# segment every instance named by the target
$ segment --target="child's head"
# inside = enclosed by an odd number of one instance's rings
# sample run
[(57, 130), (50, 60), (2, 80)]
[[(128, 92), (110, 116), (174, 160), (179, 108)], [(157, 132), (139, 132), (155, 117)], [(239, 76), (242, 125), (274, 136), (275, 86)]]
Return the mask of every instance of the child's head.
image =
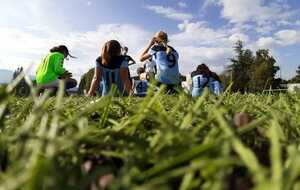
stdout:
[(73, 58), (75, 58), (71, 55), (70, 54), (68, 48), (64, 45), (59, 45), (61, 46), (57, 46), (50, 49), (51, 54), (52, 53), (57, 52), (63, 54), (66, 59), (68, 56), (69, 56)]
[(111, 61), (112, 58), (116, 56), (120, 56), (121, 54), (121, 50), (122, 50), (121, 46), (119, 42), (115, 40), (111, 40), (111, 41), (106, 42), (102, 49), (101, 55), (102, 61), (102, 62), (104, 65), (108, 65)]
[(143, 67), (139, 67), (137, 70), (137, 73), (139, 77), (142, 73), (145, 73), (145, 69)]
[(129, 47), (123, 47), (123, 54), (126, 55), (127, 55), (129, 49), (127, 48)]
[(140, 80), (149, 80), (149, 76), (147, 72), (146, 74), (145, 68), (141, 67), (140, 66), (137, 70), (137, 74), (138, 74)]
[(204, 74), (209, 74), (210, 72), (210, 70), (207, 65), (202, 63), (203, 64), (199, 65), (198, 64), (197, 71)]
[(165, 44), (169, 42), (167, 33), (163, 31), (160, 31), (156, 33), (155, 37), (156, 39), (156, 43), (160, 44), (161, 43), (165, 43)]

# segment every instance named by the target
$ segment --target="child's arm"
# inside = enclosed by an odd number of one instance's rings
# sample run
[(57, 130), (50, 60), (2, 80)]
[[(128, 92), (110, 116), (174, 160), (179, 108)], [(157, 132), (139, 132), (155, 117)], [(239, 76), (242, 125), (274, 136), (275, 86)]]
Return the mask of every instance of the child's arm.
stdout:
[(90, 88), (88, 94), (88, 96), (94, 96), (96, 89), (100, 82), (100, 80), (102, 76), (102, 70), (99, 68), (95, 68), (95, 72)]
[(54, 57), (53, 62), (54, 60), (54, 72), (59, 76), (63, 76), (61, 75), (65, 74), (66, 71), (63, 67), (64, 57), (59, 55), (60, 56), (56, 55), (58, 56)]
[(147, 46), (143, 52), (140, 57), (140, 61), (143, 62), (151, 57), (151, 54), (149, 54), (149, 51), (154, 44), (155, 44), (156, 38), (154, 37), (150, 42), (148, 46)]
[(127, 68), (121, 68), (120, 71), (121, 80), (123, 81), (124, 85), (125, 88), (129, 95), (133, 94), (132, 93), (132, 85), (129, 79), (129, 75), (128, 70)]

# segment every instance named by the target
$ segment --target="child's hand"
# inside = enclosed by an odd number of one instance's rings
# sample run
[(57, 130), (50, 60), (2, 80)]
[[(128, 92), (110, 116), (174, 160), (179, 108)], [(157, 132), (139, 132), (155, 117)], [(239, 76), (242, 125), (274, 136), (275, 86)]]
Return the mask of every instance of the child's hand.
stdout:
[(149, 44), (149, 46), (153, 46), (156, 42), (157, 41), (156, 37), (153, 37)]
[(63, 79), (68, 79), (72, 77), (72, 73), (68, 72), (70, 71), (65, 71), (65, 73), (60, 77)]
[(90, 91), (86, 94), (84, 94), (88, 97), (94, 97), (95, 95), (96, 94)]

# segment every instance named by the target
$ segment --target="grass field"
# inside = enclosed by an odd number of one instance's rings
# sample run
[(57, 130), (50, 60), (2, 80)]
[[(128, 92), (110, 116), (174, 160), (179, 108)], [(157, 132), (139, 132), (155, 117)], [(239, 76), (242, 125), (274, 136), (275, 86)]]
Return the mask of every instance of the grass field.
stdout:
[[(27, 190), (62, 189), (67, 190), (100, 189), (113, 179), (107, 189), (176, 189), (185, 190), (194, 189), (215, 190), (219, 189), (240, 190), (252, 189), (293, 190), (300, 190), (300, 95), (246, 95), (226, 93), (218, 98), (207, 93), (195, 101), (185, 94), (175, 96), (166, 96), (159, 92), (155, 94), (151, 92), (147, 98), (119, 98), (108, 96), (103, 98), (67, 97), (48, 98), (46, 93), (44, 97), (23, 99), (12, 97), (2, 89), (0, 95), (0, 190), (12, 190), (23, 189)], [(234, 126), (233, 116), (240, 111), (249, 115), (251, 122), (241, 127)]]

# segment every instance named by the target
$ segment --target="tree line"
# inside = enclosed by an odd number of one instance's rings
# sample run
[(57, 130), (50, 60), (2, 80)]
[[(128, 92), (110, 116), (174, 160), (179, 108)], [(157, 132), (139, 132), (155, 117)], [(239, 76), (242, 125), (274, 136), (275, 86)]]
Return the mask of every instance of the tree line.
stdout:
[(253, 53), (253, 51), (245, 48), (242, 41), (237, 41), (234, 47), (235, 56), (230, 59), (231, 63), (227, 68), (225, 72), (221, 76), (222, 80), (225, 86), (232, 84), (231, 90), (234, 92), (239, 92), (243, 93), (248, 92), (261, 92), (264, 90), (281, 88), (280, 85), (283, 81), (282, 79), (276, 77), (277, 72), (280, 70), (279, 66), (276, 66), (277, 61), (270, 53), (269, 49), (260, 49)]
[(300, 65), (299, 65), (296, 71), (296, 76), (295, 76), (290, 80), (288, 81), (291, 83), (300, 83)]

